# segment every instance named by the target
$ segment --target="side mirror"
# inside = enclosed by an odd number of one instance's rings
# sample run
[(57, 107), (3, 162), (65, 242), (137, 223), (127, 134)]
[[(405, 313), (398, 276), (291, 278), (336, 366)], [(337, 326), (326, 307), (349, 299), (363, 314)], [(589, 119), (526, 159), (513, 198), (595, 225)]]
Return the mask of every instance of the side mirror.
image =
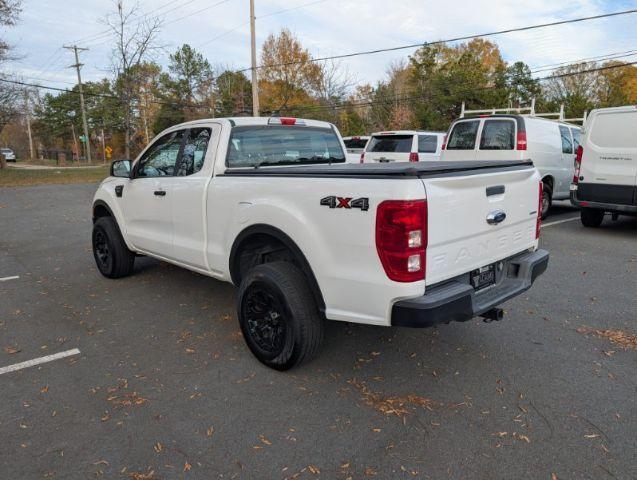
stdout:
[(112, 162), (110, 170), (110, 176), (124, 178), (130, 178), (132, 162), (129, 160), (117, 160)]

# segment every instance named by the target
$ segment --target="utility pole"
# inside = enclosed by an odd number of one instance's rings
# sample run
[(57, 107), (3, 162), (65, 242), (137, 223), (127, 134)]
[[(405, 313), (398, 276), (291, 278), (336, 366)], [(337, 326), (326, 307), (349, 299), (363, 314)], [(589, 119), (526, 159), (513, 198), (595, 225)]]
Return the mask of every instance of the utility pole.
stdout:
[[(90, 142), (88, 130), (83, 92), (80, 70), (83, 65), (79, 61), (78, 51), (85, 51), (89, 48), (82, 48), (75, 45), (63, 46), (63, 48), (74, 51), (76, 63), (68, 68), (76, 68), (78, 81), (78, 86), (80, 98), (80, 103), (82, 116), (85, 151), (88, 163), (91, 163), (91, 155)], [(78, 156), (78, 163), (79, 161), (79, 154)]]
[(250, 0), (250, 15), (251, 37), (251, 59), (252, 81), (253, 112), (253, 116), (258, 117), (260, 108), (259, 107), (258, 85), (257, 72), (256, 38), (255, 29), (255, 11), (254, 0)]
[(27, 128), (29, 147), (30, 159), (33, 160), (34, 158), (34, 153), (32, 136), (31, 125), (30, 115), (29, 96), (29, 92), (25, 88), (24, 92), (25, 102), (25, 112)]

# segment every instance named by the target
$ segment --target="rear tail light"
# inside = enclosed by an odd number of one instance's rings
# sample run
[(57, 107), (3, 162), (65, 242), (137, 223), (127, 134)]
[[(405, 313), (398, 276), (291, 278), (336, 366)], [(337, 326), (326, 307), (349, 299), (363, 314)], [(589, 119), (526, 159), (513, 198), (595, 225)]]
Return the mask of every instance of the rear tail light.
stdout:
[(390, 200), (382, 202), (378, 207), (376, 219), (376, 247), (380, 260), (389, 279), (399, 282), (412, 282), (424, 280), (426, 268), (426, 251), (428, 239), (427, 222), (427, 200), (396, 201)]
[(527, 150), (527, 141), (526, 132), (524, 131), (518, 131), (517, 136), (517, 144), (516, 146), (517, 150), (523, 150), (523, 151)]
[(409, 157), (409, 161), (412, 162), (419, 162), (419, 157), (418, 153), (414, 152), (411, 152)]
[(364, 163), (365, 159), (365, 154), (363, 151), (360, 156), (360, 161), (359, 161), (361, 164)]
[(573, 184), (578, 184), (579, 180), (582, 160), (583, 154), (583, 146), (579, 145), (576, 152), (574, 167)]
[(443, 138), (443, 140), (441, 148), (442, 150), (446, 150), (448, 134), (445, 134)]
[(543, 194), (544, 187), (543, 182), (539, 182), (539, 196), (537, 214), (536, 227), (536, 231), (535, 238), (539, 240), (541, 230), (542, 212), (543, 197), (544, 193)]

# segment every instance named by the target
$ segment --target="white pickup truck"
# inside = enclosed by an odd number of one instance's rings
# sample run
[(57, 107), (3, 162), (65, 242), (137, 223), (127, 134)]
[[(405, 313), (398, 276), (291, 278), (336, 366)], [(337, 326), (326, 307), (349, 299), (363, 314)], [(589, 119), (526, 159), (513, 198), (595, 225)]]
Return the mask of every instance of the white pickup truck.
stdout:
[(432, 162), (379, 164), (346, 164), (343, 141), (333, 125), (317, 121), (275, 117), (200, 120), (171, 127), (158, 136), (135, 161), (116, 161), (94, 196), (92, 247), (100, 273), (112, 279), (132, 274), (136, 254), (150, 256), (238, 286), (238, 318), (246, 343), (260, 362), (283, 371), (310, 359), (320, 349), (325, 319), (386, 326), (425, 327), (479, 317), (498, 321), (504, 312), (497, 306), (528, 289), (548, 265), (548, 252), (538, 249), (542, 184), (538, 172), (529, 161)]

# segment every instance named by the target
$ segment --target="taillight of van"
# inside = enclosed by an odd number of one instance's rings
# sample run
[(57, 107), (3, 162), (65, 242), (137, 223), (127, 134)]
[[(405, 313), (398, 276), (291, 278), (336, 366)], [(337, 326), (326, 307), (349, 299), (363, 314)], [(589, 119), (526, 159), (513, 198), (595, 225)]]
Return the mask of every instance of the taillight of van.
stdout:
[(446, 149), (448, 134), (445, 134), (443, 138), (442, 147), (441, 145), (441, 150), (446, 150)]
[(362, 152), (360, 156), (360, 158), (359, 163), (363, 164), (364, 163), (365, 153), (366, 152)]
[(419, 154), (416, 152), (411, 152), (409, 158), (409, 162), (419, 162)]
[(583, 154), (583, 149), (582, 145), (579, 145), (576, 152), (574, 167), (573, 184), (578, 184), (580, 175), (581, 165)]
[(517, 134), (517, 140), (516, 149), (519, 150), (526, 151), (527, 149), (527, 140), (526, 131), (518, 131)]

